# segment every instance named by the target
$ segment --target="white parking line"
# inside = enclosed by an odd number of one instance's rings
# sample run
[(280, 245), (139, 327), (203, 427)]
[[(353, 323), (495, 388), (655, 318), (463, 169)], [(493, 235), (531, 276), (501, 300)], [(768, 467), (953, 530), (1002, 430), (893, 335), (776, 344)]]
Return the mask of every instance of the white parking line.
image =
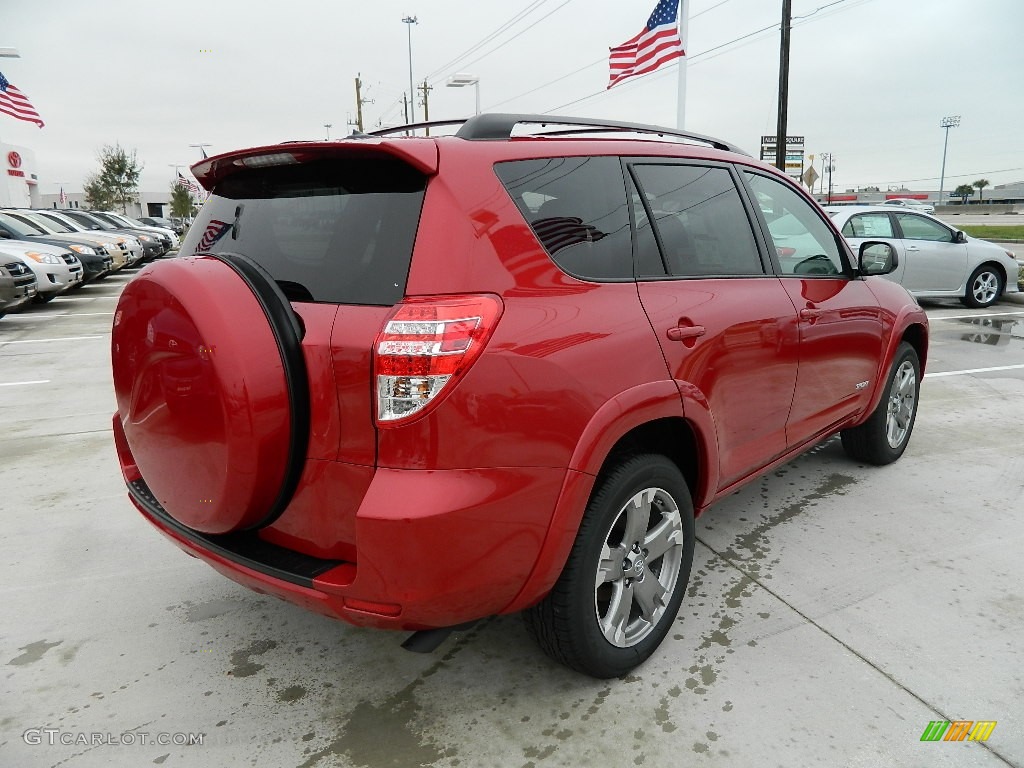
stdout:
[(924, 378), (929, 378), (950, 376), (1010, 370), (1024, 369), (1024, 364), (1000, 366), (952, 371), (929, 373), (925, 374)]
[(26, 385), (41, 384), (50, 383), (51, 380), (34, 380), (32, 381), (10, 382), (0, 382), (0, 387), (4, 387)]
[(929, 320), (946, 320), (991, 317), (995, 317), (1007, 315), (1024, 315), (1024, 311), (1008, 311), (1006, 312), (987, 313), (975, 314), (970, 314), (950, 316), (929, 316)]
[(5, 321), (30, 320), (37, 318), (46, 318), (50, 319), (55, 318), (88, 316), (111, 316), (115, 314), (114, 312), (92, 312), (90, 313), (36, 313), (28, 315), (18, 314), (8, 316)]
[(102, 335), (94, 335), (74, 337), (64, 337), (44, 339), (31, 339), (11, 341), (6, 341), (0, 342), (0, 346), (14, 344), (41, 343), (84, 340), (105, 338), (111, 334), (107, 333)]

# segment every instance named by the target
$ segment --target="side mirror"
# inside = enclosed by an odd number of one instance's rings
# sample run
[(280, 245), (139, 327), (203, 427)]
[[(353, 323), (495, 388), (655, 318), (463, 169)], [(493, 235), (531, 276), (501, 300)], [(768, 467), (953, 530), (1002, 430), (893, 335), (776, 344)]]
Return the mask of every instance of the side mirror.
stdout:
[(866, 241), (860, 245), (858, 261), (859, 272), (863, 275), (884, 275), (893, 272), (898, 265), (898, 258), (895, 249), (888, 243), (876, 241)]
[(11, 239), (11, 237), (10, 233), (5, 230), (1, 229), (0, 230), (0, 239)]
[(954, 238), (954, 242), (959, 243), (966, 243), (967, 239), (966, 234), (962, 231), (957, 230)]

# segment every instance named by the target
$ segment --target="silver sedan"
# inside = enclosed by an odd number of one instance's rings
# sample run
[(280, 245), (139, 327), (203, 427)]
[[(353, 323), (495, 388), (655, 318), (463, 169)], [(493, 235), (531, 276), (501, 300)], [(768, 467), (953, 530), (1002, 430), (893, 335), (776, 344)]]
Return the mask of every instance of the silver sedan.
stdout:
[(1018, 266), (1014, 255), (997, 244), (971, 237), (930, 215), (884, 206), (843, 206), (825, 208), (855, 253), (864, 240), (888, 242), (896, 250), (899, 262), (896, 270), (886, 277), (901, 284), (914, 296), (922, 298), (959, 298), (966, 306), (978, 308), (990, 306), (1004, 294), (1018, 292), (1017, 280)]

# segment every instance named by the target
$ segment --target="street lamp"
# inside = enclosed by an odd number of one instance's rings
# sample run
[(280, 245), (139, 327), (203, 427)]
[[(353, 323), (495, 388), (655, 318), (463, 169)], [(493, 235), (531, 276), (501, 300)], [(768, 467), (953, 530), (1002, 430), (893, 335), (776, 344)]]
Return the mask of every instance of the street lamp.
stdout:
[(470, 85), (475, 86), (475, 114), (479, 115), (481, 111), (480, 100), (480, 81), (478, 76), (465, 73), (457, 73), (447, 79), (446, 87), (462, 87)]
[(415, 120), (414, 112), (415, 110), (415, 93), (413, 77), (412, 55), (411, 48), (411, 29), (413, 24), (418, 24), (418, 19), (414, 16), (406, 16), (401, 20), (408, 25), (408, 50), (409, 72), (409, 122), (414, 124)]
[(326, 140), (329, 141), (330, 139), (330, 129), (332, 126), (332, 124), (323, 124), (326, 130)]
[(205, 147), (213, 146), (208, 143), (197, 143), (188, 145), (192, 148), (199, 148), (203, 159), (207, 159), (208, 156), (205, 150)]
[(953, 127), (958, 127), (960, 123), (961, 115), (943, 117), (940, 123), (940, 127), (945, 129), (945, 134), (943, 154), (941, 174), (940, 175), (939, 205), (943, 205), (944, 179), (946, 159), (946, 154), (948, 143), (949, 129)]
[(0, 57), (5, 58), (20, 58), (20, 53), (16, 48), (6, 47), (2, 47), (0, 50)]

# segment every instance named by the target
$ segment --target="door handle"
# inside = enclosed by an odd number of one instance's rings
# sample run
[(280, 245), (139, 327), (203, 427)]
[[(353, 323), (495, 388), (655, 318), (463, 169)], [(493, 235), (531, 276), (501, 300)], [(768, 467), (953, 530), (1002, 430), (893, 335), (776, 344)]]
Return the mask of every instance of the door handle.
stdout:
[(674, 341), (683, 341), (697, 338), (706, 334), (706, 330), (704, 326), (696, 325), (694, 326), (678, 326), (667, 329), (666, 334), (668, 339)]
[(919, 250), (919, 247), (915, 245), (909, 245), (905, 246), (905, 249), (909, 251), (915, 251)]
[(825, 310), (817, 308), (804, 308), (799, 311), (799, 316), (801, 320), (813, 320), (819, 318), (824, 314)]

